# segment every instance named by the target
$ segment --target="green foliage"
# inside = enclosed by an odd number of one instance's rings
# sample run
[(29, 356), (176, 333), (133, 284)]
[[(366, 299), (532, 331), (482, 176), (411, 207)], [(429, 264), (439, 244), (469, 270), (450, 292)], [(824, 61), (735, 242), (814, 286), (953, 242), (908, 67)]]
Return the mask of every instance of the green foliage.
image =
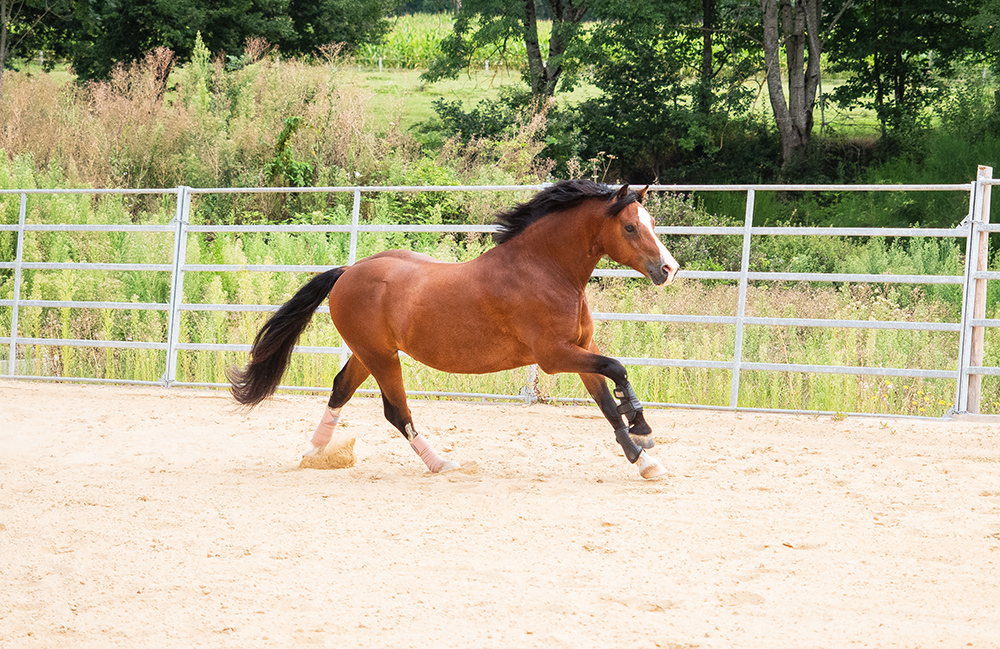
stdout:
[(465, 145), (475, 142), (517, 137), (525, 125), (540, 116), (544, 116), (544, 128), (537, 133), (536, 137), (545, 143), (537, 156), (555, 162), (554, 173), (562, 177), (578, 175), (570, 171), (569, 163), (577, 158), (582, 147), (582, 138), (579, 127), (575, 124), (577, 117), (575, 111), (558, 107), (554, 101), (543, 102), (532, 96), (530, 92), (509, 87), (503, 87), (497, 100), (482, 99), (473, 109), (466, 111), (462, 100), (449, 101), (442, 98), (432, 102), (438, 119), (430, 122), (419, 124), (416, 128), (425, 144), (441, 146), (444, 138), (453, 138)]
[(993, 72), (1000, 72), (1000, 0), (985, 0), (980, 4), (978, 12), (969, 22), (970, 27), (974, 30), (976, 36), (984, 40), (984, 48), (988, 54), (988, 58), (992, 63)]
[(398, 0), (287, 0), (287, 15), (292, 21), (292, 34), (285, 39), (273, 41), (289, 54), (308, 54), (320, 46), (332, 43), (345, 43), (350, 50), (364, 43), (376, 43), (389, 31), (391, 24), (386, 16), (399, 4)]
[(940, 119), (942, 128), (951, 136), (966, 144), (976, 143), (988, 138), (995, 138), (1000, 132), (1000, 91), (996, 90), (995, 74), (991, 74), (975, 65), (961, 70), (960, 76), (950, 84), (942, 102), (936, 104), (936, 111)]
[(385, 16), (396, 4), (394, 0), (213, 0), (209, 2), (197, 2), (193, 0), (135, 0), (128, 2), (101, 0), (94, 2), (72, 2), (75, 12), (53, 13), (46, 24), (59, 31), (48, 39), (52, 42), (62, 38), (69, 46), (69, 57), (77, 74), (81, 79), (105, 79), (117, 65), (142, 60), (147, 53), (158, 48), (169, 48), (180, 61), (187, 61), (194, 52), (196, 36), (200, 31), (208, 49), (213, 55), (225, 53), (237, 60), (252, 41), (265, 41), (277, 46), (287, 55), (311, 54), (319, 48), (334, 43), (344, 43), (350, 49), (364, 43), (377, 42), (388, 31), (390, 24)]
[(864, 106), (875, 111), (884, 131), (888, 129), (906, 132), (925, 123), (927, 109), (940, 97), (942, 90), (937, 74), (948, 74), (950, 67), (976, 48), (977, 42), (968, 24), (975, 13), (975, 2), (939, 2), (935, 0), (861, 0), (852, 4), (844, 13), (826, 47), (832, 71), (847, 74), (846, 81), (831, 93), (831, 98), (844, 106)]
[[(422, 77), (429, 82), (452, 77), (484, 58), (495, 61), (499, 59), (506, 67), (520, 68), (524, 80), (535, 95), (551, 95), (555, 92), (563, 66), (565, 53), (580, 33), (580, 24), (586, 13), (587, 2), (546, 0), (538, 3), (510, 2), (503, 0), (465, 0), (455, 15), (452, 33), (442, 41), (439, 54)], [(541, 32), (539, 18), (551, 18), (548, 35)], [(538, 14), (538, 9), (543, 9), (543, 15)]]
[(587, 39), (578, 39), (571, 51), (573, 76), (566, 77), (570, 85), (583, 70), (591, 70), (593, 83), (602, 93), (580, 106), (580, 130), (587, 134), (586, 158), (602, 152), (614, 157), (621, 176), (635, 182), (669, 178), (676, 169), (690, 165), (693, 159), (711, 161), (719, 151), (727, 124), (748, 112), (753, 95), (745, 82), (754, 69), (747, 50), (732, 51), (732, 40), (716, 33), (715, 50), (726, 66), (692, 75), (704, 61), (700, 30), (674, 26), (695, 23), (694, 9), (683, 4), (665, 5), (628, 0), (619, 0), (594, 7), (595, 15), (602, 19), (589, 30)]
[[(38, 53), (47, 50), (51, 54), (61, 55), (65, 53), (65, 46), (60, 43), (68, 36), (61, 28), (57, 17), (74, 13), (83, 8), (78, 8), (81, 3), (70, 0), (7, 0), (2, 3), (3, 9), (0, 13), (0, 73), (0, 97), (2, 97), (2, 72), (7, 66), (16, 69), (17, 61), (23, 61), (37, 57)], [(50, 55), (46, 69), (51, 69), (54, 62)]]
[(193, 54), (197, 33), (202, 33), (211, 52), (239, 52), (249, 36), (263, 37), (274, 42), (282, 42), (292, 36), (292, 27), (287, 11), (287, 2), (283, 0), (233, 0), (206, 2), (190, 0), (138, 0), (123, 3), (103, 0), (90, 4), (89, 12), (77, 25), (76, 45), (71, 57), (76, 72), (83, 79), (106, 78), (117, 64), (125, 64), (142, 59), (150, 51), (163, 47), (172, 50), (181, 61), (186, 60)]
[(289, 187), (302, 187), (311, 186), (315, 173), (313, 165), (302, 161), (296, 160), (289, 141), (303, 122), (303, 117), (294, 116), (284, 119), (284, 126), (275, 145), (275, 153), (273, 159), (264, 166), (264, 172), (267, 178), (275, 185)]

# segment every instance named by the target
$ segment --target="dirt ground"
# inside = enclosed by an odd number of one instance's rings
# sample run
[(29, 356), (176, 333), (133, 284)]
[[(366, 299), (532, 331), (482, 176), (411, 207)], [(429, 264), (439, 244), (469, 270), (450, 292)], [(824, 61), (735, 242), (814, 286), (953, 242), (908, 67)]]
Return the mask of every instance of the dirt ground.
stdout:
[(427, 647), (730, 647), (779, 649), (791, 647), (1000, 647), (1000, 425), (990, 420), (953, 422), (726, 413), (690, 410), (647, 411), (668, 477), (644, 482), (621, 455), (596, 407), (412, 401), (417, 428), (452, 459), (478, 463), (478, 470), (433, 476), (381, 416), (381, 402), (357, 397), (344, 410), (344, 431), (357, 438), (355, 467), (337, 470), (299, 469), (299, 458), (326, 402), (323, 396), (280, 396), (249, 414), (238, 411), (223, 392), (0, 381), (0, 646), (5, 647)]

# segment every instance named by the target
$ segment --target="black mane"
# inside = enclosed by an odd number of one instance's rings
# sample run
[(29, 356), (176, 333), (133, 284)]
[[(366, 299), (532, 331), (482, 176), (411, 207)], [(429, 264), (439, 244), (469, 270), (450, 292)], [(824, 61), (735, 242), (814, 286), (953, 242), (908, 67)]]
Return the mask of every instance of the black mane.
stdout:
[(570, 209), (587, 200), (600, 199), (610, 202), (607, 211), (608, 216), (613, 216), (630, 204), (640, 200), (636, 192), (629, 190), (623, 199), (615, 200), (618, 188), (583, 179), (561, 181), (541, 191), (528, 201), (497, 215), (495, 222), (502, 228), (492, 236), (497, 244), (505, 243), (525, 230), (531, 224), (552, 213)]

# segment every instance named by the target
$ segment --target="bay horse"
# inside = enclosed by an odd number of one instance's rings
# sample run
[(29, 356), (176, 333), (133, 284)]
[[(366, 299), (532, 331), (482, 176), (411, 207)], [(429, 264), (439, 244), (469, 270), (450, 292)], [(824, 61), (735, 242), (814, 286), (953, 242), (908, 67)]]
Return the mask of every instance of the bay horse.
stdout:
[[(599, 260), (606, 256), (641, 273), (657, 285), (671, 284), (680, 266), (655, 234), (653, 220), (642, 204), (647, 187), (634, 192), (625, 184), (618, 189), (586, 180), (567, 180), (545, 188), (528, 201), (498, 215), (497, 245), (469, 262), (447, 263), (413, 251), (389, 250), (315, 276), (265, 323), (256, 336), (245, 369), (231, 368), (228, 375), (236, 402), (252, 408), (275, 393), (297, 340), (327, 296), (332, 321), (352, 353), (334, 381), (326, 410), (312, 438), (313, 454), (321, 453), (332, 437), (342, 408), (368, 376), (374, 376), (380, 390), (386, 416), (433, 473), (457, 469), (460, 465), (439, 455), (423, 435), (416, 431), (406, 399), (399, 356), (401, 351), (423, 364), (444, 372), (481, 374), (536, 364), (544, 373), (577, 373), (611, 425), (628, 461), (638, 466), (641, 476), (650, 480), (667, 472), (646, 450), (653, 447), (652, 433), (621, 361), (599, 354), (585, 288)], [(614, 383), (613, 396), (606, 379)]]

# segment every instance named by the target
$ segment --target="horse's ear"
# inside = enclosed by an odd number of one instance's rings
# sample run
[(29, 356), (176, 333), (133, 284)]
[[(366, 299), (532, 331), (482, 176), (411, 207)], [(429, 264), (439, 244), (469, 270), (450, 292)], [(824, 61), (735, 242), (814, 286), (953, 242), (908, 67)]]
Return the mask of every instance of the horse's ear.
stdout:
[(645, 187), (637, 191), (637, 192), (639, 203), (642, 203), (649, 187), (649, 185), (646, 185)]
[(627, 184), (623, 184), (616, 194), (615, 200), (620, 200), (624, 199), (627, 195), (629, 190), (629, 185)]

